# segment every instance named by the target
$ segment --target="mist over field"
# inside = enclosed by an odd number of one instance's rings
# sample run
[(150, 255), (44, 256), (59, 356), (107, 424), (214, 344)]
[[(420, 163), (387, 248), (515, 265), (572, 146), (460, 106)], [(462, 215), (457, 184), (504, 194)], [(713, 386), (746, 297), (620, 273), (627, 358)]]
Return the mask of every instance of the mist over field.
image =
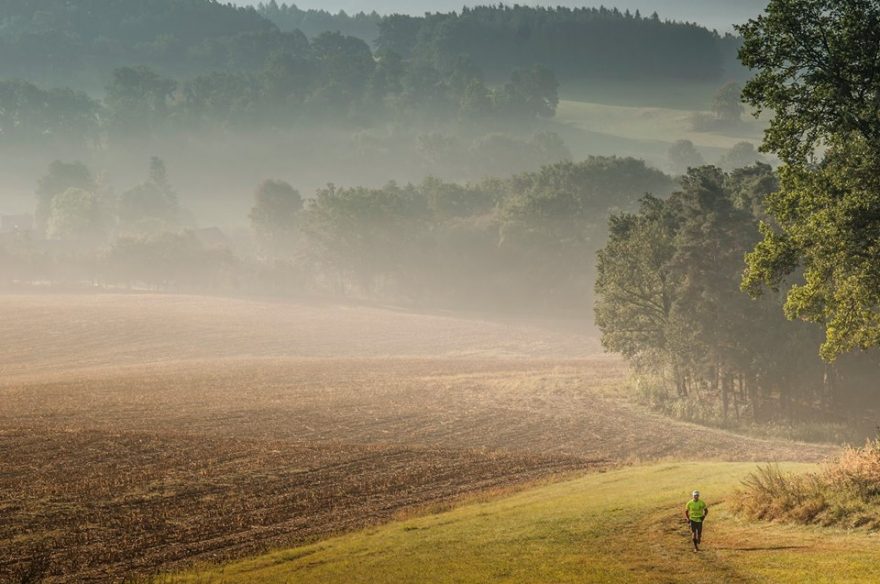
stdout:
[(740, 582), (880, 582), (875, 531), (880, 528), (880, 218), (880, 126), (877, 119), (880, 3), (830, 0), (546, 2), (524, 5), (435, 2), (219, 2), (212, 0), (0, 0), (0, 583), (34, 583), (515, 582)]

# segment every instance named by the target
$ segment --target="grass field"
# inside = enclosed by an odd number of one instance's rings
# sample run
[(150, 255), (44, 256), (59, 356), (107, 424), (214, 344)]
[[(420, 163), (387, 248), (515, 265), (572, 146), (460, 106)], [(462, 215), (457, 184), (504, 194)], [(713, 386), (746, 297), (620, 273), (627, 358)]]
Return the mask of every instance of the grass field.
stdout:
[(652, 80), (648, 82), (637, 79), (604, 79), (581, 83), (571, 80), (564, 81), (560, 88), (561, 98), (567, 100), (637, 108), (648, 107), (659, 107), (689, 111), (709, 109), (715, 94), (724, 82), (715, 81), (705, 82), (674, 80)]
[(618, 390), (627, 372), (621, 360), (602, 355), (586, 324), (485, 319), (380, 308), (161, 295), (56, 295), (0, 296), (0, 488), (0, 581), (11, 580), (36, 557), (48, 557), (48, 582), (115, 582), (127, 576), (246, 557), (274, 548), (300, 545), (379, 525), (424, 508), (446, 508), (461, 500), (634, 463), (669, 459), (734, 460), (818, 461), (836, 451), (831, 447), (752, 439), (672, 421), (647, 412), (622, 398)]
[[(157, 581), (192, 584), (283, 583), (396, 583), (409, 582), (470, 583), (502, 582), (519, 583), (706, 583), (771, 582), (775, 583), (872, 582), (880, 581), (880, 564), (876, 563), (877, 535), (741, 522), (727, 513), (724, 498), (753, 467), (749, 464), (689, 462), (645, 466), (589, 475), (578, 479), (531, 489), (514, 495), (466, 505), (446, 513), (420, 517), (302, 547), (285, 550), (218, 568), (199, 570)], [(701, 488), (710, 507), (701, 553), (691, 552), (688, 529), (680, 514), (692, 487)], [(792, 471), (809, 469), (807, 465), (785, 465)]]
[(708, 164), (715, 164), (736, 143), (746, 141), (759, 146), (763, 138), (764, 121), (746, 117), (740, 127), (727, 129), (723, 131), (694, 131), (691, 120), (693, 115), (703, 113), (707, 106), (699, 106), (691, 110), (677, 109), (669, 107), (643, 106), (564, 99), (560, 102), (554, 122), (554, 130), (562, 136), (576, 159), (591, 155), (617, 155), (641, 158), (656, 167), (668, 172), (667, 152), (670, 146), (678, 140), (689, 140), (693, 142)]

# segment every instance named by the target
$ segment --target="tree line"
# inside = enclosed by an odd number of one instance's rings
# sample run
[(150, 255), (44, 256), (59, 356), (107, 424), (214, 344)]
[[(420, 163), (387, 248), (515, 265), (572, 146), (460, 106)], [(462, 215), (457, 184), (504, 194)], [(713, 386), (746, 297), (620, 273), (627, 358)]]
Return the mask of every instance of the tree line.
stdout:
[(257, 5), (257, 11), (263, 16), (275, 24), (283, 31), (289, 31), (300, 30), (310, 38), (325, 32), (339, 32), (343, 34), (360, 38), (372, 45), (378, 36), (379, 32), (379, 23), (383, 18), (376, 12), (360, 12), (349, 14), (342, 10), (335, 13), (320, 9), (301, 9), (296, 4), (280, 3), (274, 0), (267, 2), (262, 2)]
[(880, 366), (880, 353), (851, 355), (832, 366), (821, 360), (817, 348), (822, 342), (822, 329), (811, 324), (787, 319), (782, 308), (784, 297), (771, 293), (754, 300), (741, 290), (745, 255), (761, 240), (760, 222), (767, 219), (765, 204), (780, 185), (771, 167), (761, 164), (727, 173), (715, 167), (692, 168), (682, 180), (682, 188), (665, 199), (649, 196), (643, 198), (638, 211), (615, 214), (610, 220), (608, 241), (598, 253), (595, 314), (605, 348), (626, 356), (634, 366), (644, 398), (669, 413), (697, 421), (725, 424), (763, 423), (775, 419), (818, 419), (830, 408), (857, 403), (870, 393)]
[(649, 16), (611, 8), (564, 8), (492, 5), (461, 9), (458, 13), (429, 13), (422, 17), (391, 15), (381, 19), (376, 45), (380, 50), (393, 52), (406, 58), (431, 63), (442, 69), (450, 66), (463, 54), (485, 72), (503, 72), (538, 63), (554, 70), (563, 81), (588, 79), (675, 80), (718, 81), (725, 77), (738, 77), (744, 72), (735, 57), (740, 40), (732, 35), (721, 35), (695, 24), (664, 21), (655, 13)]
[(446, 76), (463, 56), (495, 81), (506, 78), (512, 71), (540, 64), (556, 72), (561, 78), (692, 79), (715, 81), (738, 74), (734, 56), (740, 40), (720, 35), (696, 25), (661, 20), (656, 14), (650, 16), (604, 8), (530, 8), (522, 6), (483, 6), (446, 14), (438, 13), (420, 16), (330, 13), (270, 2), (255, 7), (239, 7), (210, 0), (87, 0), (69, 3), (63, 0), (4, 0), (0, 25), (0, 78), (20, 78), (44, 86), (68, 86), (87, 91), (99, 91), (111, 70), (130, 64), (143, 65), (174, 78), (192, 77), (210, 72), (234, 73), (258, 71), (275, 54), (300, 57), (309, 40), (330, 32), (360, 40), (380, 58), (395, 58), (433, 66)]
[(382, 120), (418, 121), (424, 118), (437, 122), (477, 124), (486, 129), (509, 127), (511, 123), (527, 126), (536, 119), (554, 116), (558, 102), (558, 83), (552, 72), (539, 66), (514, 71), (507, 83), (491, 89), (482, 81), (480, 73), (464, 62), (446, 75), (427, 65), (408, 65), (392, 56), (375, 60), (363, 40), (327, 32), (304, 44), (301, 54), (276, 54), (254, 73), (210, 73), (180, 82), (144, 66), (122, 67), (114, 70), (102, 101), (71, 89), (44, 89), (29, 82), (18, 80), (0, 81), (0, 144), (45, 146), (57, 142), (91, 147), (101, 138), (140, 138), (167, 130), (196, 132), (215, 131), (259, 132), (267, 129), (288, 129), (299, 125), (352, 128), (369, 127)]
[[(613, 208), (628, 209), (645, 192), (665, 193), (672, 189), (672, 179), (635, 158), (598, 157), (579, 162), (562, 162), (504, 179), (486, 179), (466, 185), (429, 178), (418, 184), (388, 184), (381, 188), (326, 186), (307, 198), (285, 181), (267, 180), (256, 190), (250, 218), (255, 243), (231, 240), (219, 247), (231, 250), (228, 256), (209, 245), (203, 247), (205, 232), (196, 228), (169, 179), (162, 159), (152, 159), (143, 182), (118, 194), (82, 163), (55, 161), (37, 187), (37, 237), (11, 238), (4, 248), (10, 263), (15, 256), (19, 272), (11, 268), (4, 273), (9, 280), (49, 279), (33, 276), (34, 264), (21, 258), (38, 258), (46, 267), (62, 263), (83, 266), (82, 278), (109, 283), (167, 287), (194, 286), (201, 276), (212, 285), (225, 280), (228, 286), (266, 286), (268, 291), (284, 294), (320, 293), (429, 306), (538, 314), (589, 315), (594, 255), (604, 238), (606, 217)], [(209, 278), (204, 274), (210, 265), (219, 272)], [(184, 266), (193, 261), (194, 270), (189, 275)], [(200, 263), (196, 258), (203, 252), (209, 255)]]

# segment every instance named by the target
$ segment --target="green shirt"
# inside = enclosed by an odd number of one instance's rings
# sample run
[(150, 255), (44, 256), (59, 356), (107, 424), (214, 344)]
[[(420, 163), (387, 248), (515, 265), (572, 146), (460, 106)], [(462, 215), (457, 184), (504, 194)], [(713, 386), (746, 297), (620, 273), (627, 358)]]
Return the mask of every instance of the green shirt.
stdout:
[(705, 502), (701, 500), (691, 500), (688, 502), (686, 507), (691, 521), (702, 522), (704, 517), (704, 512), (707, 506)]

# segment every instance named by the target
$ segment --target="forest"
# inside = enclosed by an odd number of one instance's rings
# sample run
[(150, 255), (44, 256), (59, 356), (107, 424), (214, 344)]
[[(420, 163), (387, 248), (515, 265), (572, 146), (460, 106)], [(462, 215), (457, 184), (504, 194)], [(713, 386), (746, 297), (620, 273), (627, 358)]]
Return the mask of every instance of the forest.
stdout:
[(638, 77), (712, 80), (744, 76), (735, 56), (740, 41), (730, 35), (720, 35), (697, 25), (661, 20), (659, 16), (602, 8), (541, 8), (485, 6), (449, 13), (432, 13), (423, 17), (333, 14), (272, 2), (255, 7), (237, 7), (208, 0), (177, 2), (166, 0), (133, 1), (88, 0), (83, 2), (5, 0), (0, 6), (0, 75), (52, 87), (68, 85), (80, 90), (97, 91), (108, 82), (110, 71), (121, 66), (142, 65), (177, 79), (215, 72), (231, 73), (254, 72), (279, 55), (309, 60), (309, 40), (328, 32), (356, 38), (379, 57), (398, 58), (436, 68), (442, 76), (450, 73), (462, 56), (494, 81), (520, 69), (542, 64), (564, 79), (634, 78)]

